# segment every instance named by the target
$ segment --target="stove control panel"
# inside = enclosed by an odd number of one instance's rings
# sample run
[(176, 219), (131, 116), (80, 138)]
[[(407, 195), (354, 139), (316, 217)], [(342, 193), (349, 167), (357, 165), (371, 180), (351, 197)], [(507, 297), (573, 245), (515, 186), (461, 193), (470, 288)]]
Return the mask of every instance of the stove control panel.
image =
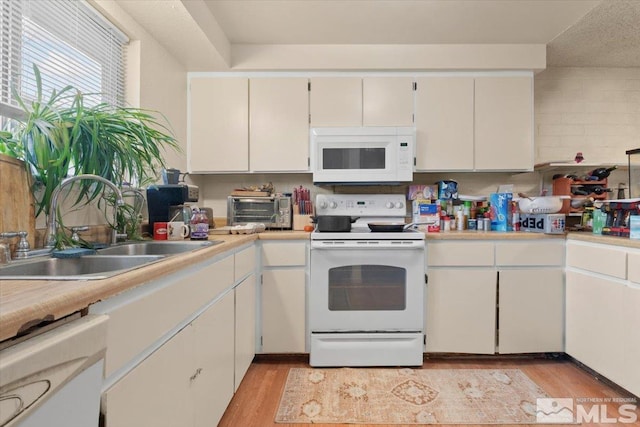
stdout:
[(324, 194), (318, 194), (316, 197), (316, 215), (337, 215), (377, 217), (404, 217), (407, 213), (405, 198), (404, 194), (334, 194), (330, 195)]

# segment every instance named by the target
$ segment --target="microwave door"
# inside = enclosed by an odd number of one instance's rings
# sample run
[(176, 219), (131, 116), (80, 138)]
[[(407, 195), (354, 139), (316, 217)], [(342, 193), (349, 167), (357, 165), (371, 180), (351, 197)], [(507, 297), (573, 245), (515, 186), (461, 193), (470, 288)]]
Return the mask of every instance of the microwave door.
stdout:
[(319, 141), (317, 149), (317, 166), (314, 172), (314, 181), (323, 182), (370, 182), (392, 180), (395, 176), (394, 164), (395, 164), (395, 154), (388, 140), (383, 138), (379, 140), (361, 141), (336, 140), (333, 137), (331, 141)]

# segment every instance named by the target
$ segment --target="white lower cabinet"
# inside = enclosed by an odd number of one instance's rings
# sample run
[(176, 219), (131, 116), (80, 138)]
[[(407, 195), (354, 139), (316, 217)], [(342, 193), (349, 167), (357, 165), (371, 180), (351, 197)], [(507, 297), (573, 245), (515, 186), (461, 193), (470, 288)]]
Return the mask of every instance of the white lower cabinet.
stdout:
[[(597, 276), (574, 271), (566, 271), (566, 353), (615, 382), (622, 384), (628, 373), (623, 364), (623, 349), (627, 334), (633, 330), (630, 326), (623, 323), (623, 312), (625, 287), (623, 283)], [(637, 362), (630, 366), (637, 370)]]
[(256, 329), (256, 294), (255, 275), (252, 274), (242, 281), (235, 289), (235, 364), (234, 389), (237, 390), (255, 355)]
[(498, 343), (499, 353), (559, 352), (563, 352), (564, 277), (562, 268), (554, 269), (533, 269), (499, 270), (499, 300)]
[(106, 392), (104, 397), (107, 410), (105, 427), (114, 427), (135, 425), (160, 427), (191, 426), (213, 426), (219, 421), (234, 393), (234, 350), (234, 292), (229, 292), (159, 348)]
[(251, 245), (234, 254), (215, 260), (206, 261), (93, 305), (89, 311), (98, 314), (110, 314), (115, 321), (108, 328), (104, 390), (102, 396), (102, 409), (105, 427), (127, 427), (132, 425), (162, 427), (189, 426), (201, 427), (217, 425), (255, 355), (256, 305), (256, 289), (255, 276), (256, 256), (255, 247)]
[(305, 317), (305, 271), (300, 269), (263, 270), (262, 295), (262, 353), (305, 353), (306, 324)]
[(306, 292), (307, 262), (307, 242), (302, 240), (280, 241), (276, 240), (272, 241), (265, 240), (261, 242), (262, 283), (260, 287), (261, 307), (261, 353), (304, 353), (306, 349)]
[(230, 291), (192, 322), (194, 347), (192, 371), (189, 380), (194, 406), (194, 427), (208, 427), (217, 423), (221, 418), (234, 394), (235, 354), (234, 348), (235, 334), (234, 322), (235, 304), (234, 292)]
[(496, 272), (492, 269), (437, 269), (428, 272), (426, 316), (426, 352), (444, 352), (493, 354), (495, 350), (496, 298)]
[(640, 395), (640, 370), (637, 365), (640, 358), (640, 271), (638, 264), (640, 260), (640, 250), (604, 244), (577, 241), (569, 239), (567, 243), (566, 300), (566, 352), (577, 360), (636, 395)]
[(427, 243), (428, 278), (426, 309), (426, 352), (474, 353), (485, 354), (504, 353), (563, 352), (564, 262), (564, 240), (551, 238), (542, 240), (496, 241), (453, 241)]
[(640, 368), (638, 368), (638, 361), (640, 361), (640, 286), (627, 286), (623, 291), (623, 316), (622, 323), (624, 328), (622, 337), (623, 349), (623, 366), (627, 366), (626, 375), (622, 380), (621, 385), (636, 395), (640, 397)]
[(103, 396), (103, 403), (107, 409), (105, 420), (105, 427), (152, 426), (167, 427), (192, 425), (194, 417), (190, 389), (190, 377), (193, 373), (193, 363), (188, 363), (193, 357), (193, 328), (188, 326), (173, 337), (106, 392)]

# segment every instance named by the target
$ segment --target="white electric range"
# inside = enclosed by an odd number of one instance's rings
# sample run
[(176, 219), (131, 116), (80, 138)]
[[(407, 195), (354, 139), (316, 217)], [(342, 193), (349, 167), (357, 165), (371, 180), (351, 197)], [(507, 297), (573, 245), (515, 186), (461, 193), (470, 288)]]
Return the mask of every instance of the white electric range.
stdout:
[(394, 232), (371, 232), (368, 222), (404, 223), (407, 211), (404, 195), (376, 195), (318, 195), (316, 199), (316, 215), (345, 215), (358, 218), (349, 232), (311, 232), (309, 302), (310, 360), (311, 366), (422, 366), (423, 343), (425, 271), (424, 233), (411, 229)]

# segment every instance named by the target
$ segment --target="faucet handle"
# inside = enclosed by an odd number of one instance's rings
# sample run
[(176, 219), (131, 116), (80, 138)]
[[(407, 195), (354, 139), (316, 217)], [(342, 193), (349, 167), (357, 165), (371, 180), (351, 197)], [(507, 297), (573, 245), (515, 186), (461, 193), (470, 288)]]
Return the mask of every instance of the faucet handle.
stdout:
[(17, 234), (20, 238), (19, 243), (18, 241), (16, 252), (27, 252), (31, 249), (29, 243), (27, 239), (28, 232), (26, 231), (18, 231)]
[(75, 242), (79, 242), (80, 241), (79, 232), (87, 231), (90, 228), (87, 226), (76, 226), (71, 228), (72, 233), (71, 240)]
[(0, 232), (0, 239), (6, 239), (10, 238), (17, 237), (19, 232)]

